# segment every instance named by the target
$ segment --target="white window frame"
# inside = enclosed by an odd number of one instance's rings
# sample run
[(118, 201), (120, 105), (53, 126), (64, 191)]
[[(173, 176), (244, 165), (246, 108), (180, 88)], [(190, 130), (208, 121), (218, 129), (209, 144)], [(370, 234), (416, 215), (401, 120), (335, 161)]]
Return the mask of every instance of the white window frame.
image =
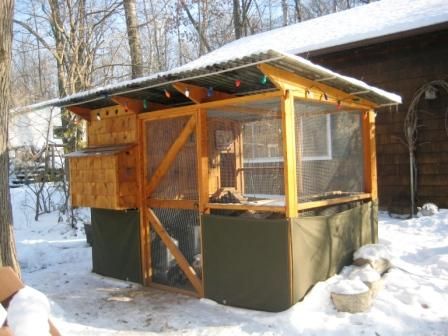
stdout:
[[(326, 118), (326, 133), (325, 131), (326, 137), (327, 151), (326, 155), (314, 156), (308, 156), (302, 155), (301, 161), (312, 161), (327, 160), (331, 160), (332, 158), (332, 143), (331, 138), (332, 140), (331, 123), (331, 115), (327, 113)], [(301, 120), (301, 130), (302, 128), (301, 136), (301, 140), (303, 144), (304, 127), (303, 129), (303, 120)], [(302, 153), (303, 155), (303, 151), (302, 149)]]

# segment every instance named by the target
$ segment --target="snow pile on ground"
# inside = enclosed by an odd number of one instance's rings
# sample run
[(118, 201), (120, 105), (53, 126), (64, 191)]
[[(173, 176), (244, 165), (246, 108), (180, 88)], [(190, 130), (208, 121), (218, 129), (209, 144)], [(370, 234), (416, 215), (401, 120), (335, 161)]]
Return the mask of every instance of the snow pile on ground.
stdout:
[(15, 294), (10, 303), (8, 309), (8, 325), (15, 336), (28, 336), (32, 335), (39, 336), (43, 336), (50, 335), (49, 330), (49, 323), (50, 305), (48, 300), (44, 294), (30, 287), (25, 287)]
[(332, 286), (332, 292), (339, 294), (352, 295), (363, 293), (367, 292), (370, 289), (358, 278), (354, 278), (356, 279), (342, 279)]
[(441, 209), (435, 216), (400, 220), (381, 214), (379, 227), (380, 243), (386, 247), (393, 262), (393, 268), (383, 276), (384, 289), (379, 292), (370, 309), (363, 313), (353, 314), (337, 312), (330, 299), (331, 289), (340, 280), (341, 274), (316, 284), (303, 301), (280, 313), (268, 313), (235, 308), (221, 305), (206, 299), (197, 299), (145, 287), (135, 284), (103, 277), (91, 272), (91, 250), (80, 233), (71, 231), (65, 224), (59, 223), (55, 214), (44, 215), (38, 223), (23, 221), (31, 209), (19, 206), (23, 200), (23, 189), (14, 189), (13, 193), (17, 246), (25, 283), (45, 293), (50, 300), (53, 321), (63, 335), (219, 335), (331, 335), (335, 336), (350, 335), (448, 335), (448, 313), (446, 306), (448, 299), (448, 210)]
[(365, 259), (371, 261), (375, 261), (381, 259), (390, 260), (391, 258), (390, 253), (386, 245), (382, 244), (368, 244), (363, 246), (355, 252), (353, 258), (356, 259)]

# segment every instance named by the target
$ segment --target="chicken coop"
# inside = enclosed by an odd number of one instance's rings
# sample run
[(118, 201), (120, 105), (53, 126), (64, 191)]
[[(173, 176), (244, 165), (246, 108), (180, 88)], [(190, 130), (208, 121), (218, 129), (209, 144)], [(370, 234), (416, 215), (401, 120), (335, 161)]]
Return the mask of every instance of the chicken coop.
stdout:
[(364, 244), (377, 241), (377, 196), (375, 144), (375, 107), (400, 103), (399, 97), (350, 78), (342, 76), (295, 56), (271, 50), (238, 58), (188, 67), (64, 98), (52, 104), (66, 107), (87, 122), (88, 146), (83, 150), (69, 154), (71, 197), (73, 206), (91, 207), (93, 232), (93, 271), (103, 274), (142, 283), (146, 285), (212, 299), (222, 304), (269, 311), (282, 311), (302, 299), (314, 284), (329, 277), (351, 262), (353, 251)]

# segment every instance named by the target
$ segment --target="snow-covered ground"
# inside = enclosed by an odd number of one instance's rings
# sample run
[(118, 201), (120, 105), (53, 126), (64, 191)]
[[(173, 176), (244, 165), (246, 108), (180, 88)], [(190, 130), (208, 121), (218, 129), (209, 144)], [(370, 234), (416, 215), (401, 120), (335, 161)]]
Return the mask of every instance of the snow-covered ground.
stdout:
[(317, 284), (304, 300), (282, 313), (267, 313), (234, 308), (220, 305), (208, 300), (191, 298), (100, 276), (91, 272), (91, 251), (82, 232), (74, 232), (64, 224), (57, 223), (57, 215), (53, 213), (42, 216), (39, 222), (34, 222), (32, 212), (25, 202), (25, 188), (12, 189), (15, 230), (19, 257), (25, 282), (46, 294), (50, 300), (54, 322), (64, 335), (299, 335), (448, 335), (448, 210), (442, 210), (434, 216), (405, 220), (392, 219), (384, 213), (380, 215), (380, 241), (389, 247), (394, 267), (384, 276), (385, 286), (376, 298), (370, 310), (364, 313), (353, 314), (337, 312), (330, 301), (330, 288), (338, 279), (339, 275)]

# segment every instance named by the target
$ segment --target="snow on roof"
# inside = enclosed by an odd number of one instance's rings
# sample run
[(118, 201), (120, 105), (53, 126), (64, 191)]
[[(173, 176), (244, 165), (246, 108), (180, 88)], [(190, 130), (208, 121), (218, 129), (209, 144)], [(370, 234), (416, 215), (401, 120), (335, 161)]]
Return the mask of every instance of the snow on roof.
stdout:
[(448, 22), (448, 0), (383, 0), (361, 6), (280, 28), (246, 37), (229, 43), (220, 48), (215, 50), (188, 64), (190, 68), (206, 63), (210, 59), (219, 62), (242, 50), (246, 53), (255, 52), (268, 47), (272, 49), (294, 54), (303, 54), (309, 52), (380, 37), (435, 25)]
[(302, 57), (276, 50), (268, 49), (263, 49), (255, 52), (248, 50), (241, 52), (237, 55), (229, 53), (226, 58), (209, 57), (200, 59), (169, 71), (155, 74), (149, 76), (122, 82), (104, 87), (99, 87), (62, 98), (39, 103), (25, 107), (24, 110), (35, 110), (50, 106), (64, 106), (77, 105), (107, 99), (112, 96), (122, 96), (139, 91), (146, 91), (180, 81), (187, 81), (194, 82), (206, 77), (218, 76), (224, 72), (229, 72), (239, 68), (253, 73), (258, 71), (257, 64), (264, 63), (283, 68), (287, 67), (288, 71), (312, 80), (326, 80), (326, 84), (345, 92), (371, 101), (379, 105), (387, 105), (401, 103), (401, 97), (369, 85), (359, 80), (338, 74), (321, 66), (317, 65)]

